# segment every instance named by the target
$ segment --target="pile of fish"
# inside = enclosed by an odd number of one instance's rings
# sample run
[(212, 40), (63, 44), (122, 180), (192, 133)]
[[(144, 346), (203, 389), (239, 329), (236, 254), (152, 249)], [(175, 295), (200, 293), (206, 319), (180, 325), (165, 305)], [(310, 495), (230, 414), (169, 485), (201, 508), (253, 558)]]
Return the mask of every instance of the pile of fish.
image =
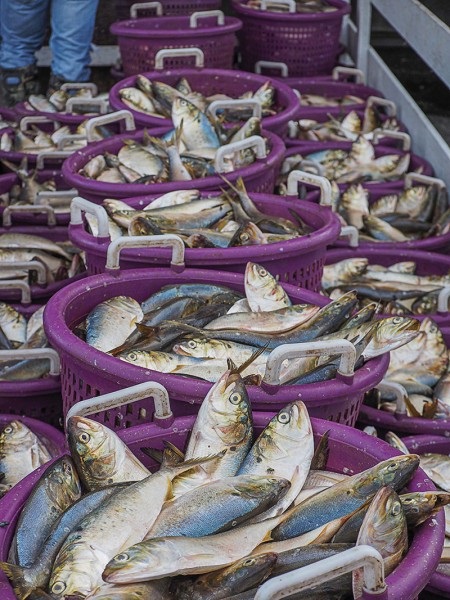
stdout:
[(82, 176), (95, 180), (111, 183), (159, 183), (171, 181), (187, 181), (208, 176), (215, 176), (219, 172), (230, 172), (251, 164), (257, 159), (254, 149), (239, 150), (223, 157), (223, 164), (217, 164), (216, 153), (218, 148), (262, 133), (260, 119), (252, 117), (237, 129), (218, 131), (207, 115), (190, 102), (182, 98), (173, 99), (172, 112), (172, 120), (176, 129), (159, 138), (151, 137), (145, 130), (142, 140), (125, 140), (117, 155), (108, 152), (90, 159), (79, 172)]
[(5, 233), (0, 235), (0, 280), (18, 279), (25, 280), (31, 284), (37, 281), (36, 269), (28, 269), (23, 265), (15, 268), (13, 264), (34, 261), (41, 263), (45, 271), (46, 284), (71, 278), (85, 270), (84, 262), (80, 250), (71, 245), (70, 242), (54, 242), (41, 236), (18, 233)]
[[(390, 354), (390, 364), (384, 379), (402, 385), (407, 395), (404, 398), (408, 416), (432, 419), (450, 419), (450, 392), (449, 351), (442, 332), (435, 322), (431, 318), (426, 318), (420, 324), (419, 333), (415, 338), (405, 345), (394, 350)], [(396, 409), (395, 394), (391, 392), (376, 390), (377, 394), (371, 394), (364, 401), (382, 410), (394, 413)]]
[(47, 446), (44, 440), (34, 433), (29, 427), (19, 420), (13, 420), (3, 425), (0, 431), (0, 497), (1, 497), (24, 478), (35, 470), (43, 465), (53, 458), (54, 450)]
[(362, 257), (343, 259), (333, 264), (324, 266), (322, 281), (322, 287), (331, 298), (339, 297), (343, 293), (352, 290), (356, 292), (360, 300), (361, 307), (368, 303), (375, 301), (380, 304), (379, 312), (385, 314), (408, 315), (419, 315), (436, 313), (438, 309), (438, 296), (441, 290), (450, 285), (450, 272), (445, 275), (415, 275), (417, 264), (413, 261), (405, 261), (394, 263), (387, 267), (381, 265), (369, 263), (369, 259)]
[[(324, 0), (295, 0), (296, 8), (296, 13), (311, 13), (332, 12), (338, 9)], [(266, 4), (265, 10), (276, 12), (289, 12), (289, 7), (287, 3), (285, 4), (277, 2), (271, 3), (270, 0)], [(245, 7), (261, 10), (261, 0), (249, 0), (245, 3)]]
[[(75, 90), (56, 90), (48, 99), (43, 95), (30, 95), (24, 105), (27, 110), (51, 113), (68, 113), (92, 115), (98, 114), (98, 111), (93, 111), (92, 106), (88, 103), (83, 105), (82, 100), (86, 99), (90, 100), (94, 98), (99, 101), (108, 101), (109, 95), (107, 92), (94, 96), (92, 92), (91, 88), (82, 88)], [(66, 104), (69, 99), (77, 99), (76, 105), (67, 112)]]
[(317, 167), (314, 171), (339, 184), (354, 184), (364, 182), (375, 182), (394, 181), (402, 178), (408, 170), (410, 159), (410, 153), (401, 154), (397, 153), (388, 154), (375, 157), (375, 147), (363, 136), (359, 136), (357, 140), (353, 142), (350, 149), (328, 149), (302, 154), (293, 154), (286, 158), (282, 166), (278, 184), (281, 194), (289, 173), (294, 170), (310, 171), (312, 167), (308, 164), (303, 165), (305, 160), (317, 163)]
[(17, 126), (12, 127), (13, 131), (4, 131), (1, 136), (0, 141), (0, 150), (4, 152), (18, 152), (28, 154), (38, 154), (42, 152), (47, 152), (65, 150), (70, 150), (74, 151), (86, 146), (87, 142), (86, 139), (72, 138), (73, 135), (84, 135), (85, 130), (83, 122), (73, 133), (67, 124), (62, 126), (50, 133), (38, 128), (35, 124), (31, 124), (29, 129), (23, 131)]
[[(12, 582), (19, 600), (39, 591), (39, 598), (127, 599), (251, 599), (262, 581), (360, 544), (373, 545), (384, 558), (385, 576), (392, 572), (408, 551), (408, 532), (431, 516), (450, 500), (450, 493), (419, 492), (397, 495), (410, 480), (420, 461), (415, 454), (396, 456), (351, 476), (325, 470), (330, 450), (325, 434), (316, 449), (308, 413), (302, 401), (293, 401), (274, 416), (255, 441), (250, 403), (240, 368), (232, 363), (203, 400), (184, 452), (167, 441), (163, 453), (154, 447), (140, 449), (162, 463), (153, 474), (135, 457), (115, 433), (102, 424), (82, 416), (69, 417), (67, 430), (71, 457), (65, 456), (49, 467), (24, 506), (7, 560), (0, 565)], [(361, 596), (361, 572), (354, 572), (294, 598), (341, 598)], [(30, 520), (39, 514), (39, 527), (34, 522), (30, 536)]]
[[(357, 367), (369, 360), (405, 343), (418, 335), (419, 322), (406, 316), (374, 320), (375, 304), (351, 316), (357, 301), (356, 295), (351, 291), (322, 308), (312, 304), (293, 304), (282, 287), (264, 267), (248, 262), (245, 274), (245, 297), (228, 288), (211, 284), (185, 284), (165, 286), (141, 303), (128, 296), (112, 297), (96, 306), (75, 332), (90, 345), (134, 365), (157, 371), (216, 381), (226, 367), (229, 359), (242, 362), (251, 361), (245, 374), (258, 374), (251, 379), (257, 384), (265, 374), (267, 361), (273, 349), (284, 344), (314, 341), (331, 341), (344, 338), (352, 342), (357, 350)], [(310, 383), (335, 378), (339, 362), (338, 358), (323, 352), (322, 356), (293, 359), (283, 366), (280, 382), (290, 384)]]
[(365, 104), (366, 100), (363, 98), (355, 95), (347, 94), (341, 95), (337, 93), (323, 95), (325, 94), (312, 93), (304, 92), (300, 89), (299, 91), (301, 95), (301, 106), (304, 106), (316, 108), (327, 107), (331, 108), (340, 107), (357, 104)]
[[(171, 233), (180, 236), (188, 248), (225, 248), (283, 242), (304, 235), (308, 235), (312, 231), (293, 210), (292, 214), (297, 222), (265, 213), (259, 210), (247, 193), (242, 178), (238, 178), (235, 186), (229, 182), (230, 192), (224, 191), (219, 195), (201, 198), (199, 190), (179, 190), (171, 192), (153, 200), (138, 211), (120, 200), (104, 199), (103, 204), (109, 216), (109, 232), (112, 240), (125, 235), (150, 235)], [(97, 233), (97, 222), (94, 216), (86, 215), (87, 220), (93, 234)]]
[[(176, 98), (183, 99), (191, 103), (206, 117), (209, 105), (216, 100), (254, 99), (260, 103), (263, 117), (276, 114), (277, 110), (275, 102), (275, 90), (271, 81), (267, 80), (263, 85), (254, 92), (249, 91), (237, 97), (232, 97), (222, 93), (205, 96), (200, 92), (194, 89), (186, 77), (182, 77), (172, 86), (164, 82), (149, 79), (140, 73), (136, 78), (136, 85), (128, 87), (121, 88), (118, 93), (123, 103), (132, 109), (155, 117), (166, 118), (172, 118), (173, 103)], [(234, 108), (224, 111), (219, 122), (246, 120), (253, 112), (247, 108)]]
[(319, 141), (326, 141), (330, 140), (341, 141), (355, 141), (361, 136), (369, 140), (373, 138), (374, 129), (392, 131), (399, 131), (398, 121), (394, 118), (387, 118), (383, 119), (373, 107), (366, 107), (362, 116), (357, 111), (353, 110), (344, 116), (340, 117), (328, 115), (328, 120), (323, 121), (319, 121), (312, 119), (301, 119), (297, 121), (291, 121), (290, 126), (289, 137), (296, 140)]
[[(9, 304), (0, 301), (0, 350), (19, 350), (45, 348), (48, 344), (43, 325), (43, 314), (45, 306), (43, 306), (33, 313), (28, 319)], [(18, 381), (41, 378), (48, 374), (50, 365), (48, 359), (26, 359), (0, 358), (0, 381)]]

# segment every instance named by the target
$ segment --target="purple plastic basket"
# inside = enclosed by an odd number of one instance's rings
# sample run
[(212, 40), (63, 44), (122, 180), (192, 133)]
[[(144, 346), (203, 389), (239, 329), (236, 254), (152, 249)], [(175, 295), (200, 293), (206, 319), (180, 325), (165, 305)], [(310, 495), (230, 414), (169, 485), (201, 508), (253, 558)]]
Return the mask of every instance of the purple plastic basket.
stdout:
[[(272, 216), (291, 217), (290, 209), (294, 208), (301, 217), (313, 230), (309, 235), (273, 244), (228, 248), (186, 248), (184, 259), (188, 267), (210, 268), (244, 273), (247, 261), (256, 262), (263, 265), (281, 281), (314, 291), (319, 291), (327, 246), (337, 239), (340, 231), (340, 222), (329, 208), (302, 201), (265, 194), (251, 194), (251, 197), (261, 211)], [(97, 238), (87, 232), (82, 224), (76, 225), (70, 224), (69, 229), (69, 237), (76, 246), (85, 251), (87, 267), (89, 274), (101, 273), (105, 271), (107, 252), (111, 238)], [(124, 249), (121, 254), (121, 268), (126, 269), (168, 265), (170, 260), (170, 251), (162, 248), (142, 248), (140, 249)], [(125, 199), (129, 205), (137, 209), (149, 203), (149, 198)], [(207, 193), (201, 196), (206, 197), (212, 196)]]
[[(12, 218), (12, 226), (19, 225), (46, 225), (49, 217), (45, 214), (41, 214), (30, 212), (16, 212)], [(54, 178), (57, 191), (70, 189), (64, 180), (60, 169), (51, 170), (46, 169), (37, 172), (37, 181), (42, 182)], [(13, 173), (6, 173), (0, 176), (0, 194), (9, 193), (13, 185), (19, 184), (21, 180)], [(70, 220), (70, 209), (68, 208), (67, 213), (55, 214), (57, 225), (67, 226)], [(4, 207), (0, 207), (0, 217), (3, 215)]]
[[(221, 0), (159, 0), (164, 16), (174, 16), (189, 15), (197, 11), (216, 10), (221, 8)], [(130, 9), (133, 4), (135, 4), (135, 0), (116, 0), (116, 16), (118, 20), (125, 20), (130, 18)], [(142, 10), (142, 16), (150, 16), (155, 13), (155, 8), (151, 9), (140, 9), (139, 13), (140, 15)]]
[(342, 0), (328, 0), (328, 4), (334, 6), (337, 10), (332, 12), (304, 14), (298, 13), (281, 13), (251, 9), (242, 0), (232, 0), (232, 8), (244, 25), (238, 35), (241, 55), (241, 69), (254, 71), (256, 63), (261, 60), (283, 62), (288, 66), (289, 74), (298, 77), (324, 75), (331, 73), (340, 52), (339, 41), (343, 17), (350, 12), (350, 5)]
[(2, 120), (4, 120), (14, 122), (18, 119), (17, 114), (15, 108), (12, 108), (0, 107), (0, 116)]
[[(185, 77), (191, 85), (193, 90), (207, 96), (218, 94), (224, 94), (233, 98), (237, 98), (247, 92), (254, 92), (271, 79), (265, 76), (239, 71), (216, 69), (177, 69), (163, 72), (159, 71), (143, 74), (151, 80), (158, 81), (174, 86), (180, 77)], [(278, 80), (272, 80), (272, 84), (275, 90), (275, 108), (277, 114), (262, 118), (262, 127), (281, 136), (287, 131), (287, 125), (290, 120), (299, 117), (299, 103), (296, 95), (289, 86)], [(110, 105), (117, 110), (126, 109), (132, 113), (136, 124), (140, 127), (148, 127), (173, 126), (171, 119), (154, 117), (135, 110), (124, 104), (119, 95), (119, 91), (125, 87), (135, 86), (136, 77), (134, 76), (121, 81), (113, 86), (110, 92)]]
[[(296, 154), (300, 154), (305, 157), (315, 152), (326, 150), (343, 149), (348, 151), (351, 147), (351, 142), (297, 142), (297, 144), (293, 145), (287, 149), (284, 157), (285, 159)], [(409, 173), (419, 171), (422, 175), (433, 176), (434, 173), (433, 168), (429, 162), (423, 158), (415, 154), (410, 152), (410, 162), (408, 170)], [(403, 187), (404, 183), (403, 178), (395, 181), (379, 182), (365, 182), (365, 186), (372, 191), (384, 195), (392, 190), (396, 190)], [(378, 157), (390, 154), (405, 154), (405, 151), (380, 144), (375, 144), (375, 156)], [(338, 184), (341, 189), (348, 187), (348, 184)]]
[[(382, 596), (384, 600), (412, 600), (427, 584), (439, 561), (444, 537), (444, 517), (442, 511), (432, 519), (429, 519), (415, 529), (406, 555), (396, 569), (386, 578), (387, 590)], [(397, 451), (384, 442), (351, 428), (319, 419), (311, 418), (316, 446), (325, 432), (329, 431), (329, 444), (330, 450), (327, 468), (332, 471), (350, 474), (360, 472), (396, 455)], [(161, 427), (155, 423), (145, 424), (118, 433), (139, 459), (152, 469), (157, 467), (139, 448), (149, 446), (162, 449), (165, 440), (170, 441), (182, 449), (195, 420), (193, 416), (177, 418), (167, 427)], [(14, 503), (10, 498), (0, 500), (0, 520), (6, 524), (0, 531), (0, 560), (6, 560), (21, 509), (44, 469), (40, 468), (15, 486)], [(418, 469), (407, 487), (408, 491), (418, 491), (433, 490), (433, 485), (422, 470)], [(254, 412), (254, 434), (258, 436), (274, 414)], [(17, 600), (5, 575), (0, 571), (0, 593), (2, 600)], [(374, 600), (381, 595), (363, 592), (362, 600)]]
[[(450, 272), (450, 256), (431, 252), (415, 251), (404, 247), (404, 244), (392, 244), (390, 248), (376, 248), (374, 244), (369, 247), (365, 246), (360, 248), (336, 249), (329, 250), (326, 255), (325, 264), (330, 265), (342, 260), (359, 257), (366, 258), (369, 260), (369, 264), (379, 264), (387, 267), (401, 261), (414, 261), (417, 265), (417, 274), (425, 276), (446, 275)], [(432, 318), (440, 327), (450, 327), (450, 315), (449, 311), (423, 315), (414, 315), (418, 320), (422, 320), (428, 317)]]
[[(44, 323), (49, 342), (60, 353), (64, 415), (78, 401), (103, 394), (149, 380), (153, 380), (165, 386), (172, 399), (172, 408), (177, 416), (196, 413), (199, 405), (211, 387), (212, 383), (177, 375), (165, 374), (132, 365), (97, 350), (78, 338), (72, 331), (97, 304), (114, 296), (132, 293), (133, 297), (140, 302), (165, 285), (188, 282), (193, 283), (212, 282), (228, 286), (243, 293), (245, 280), (241, 274), (194, 269), (187, 269), (176, 275), (171, 269), (154, 269), (146, 270), (141, 269), (91, 276), (82, 282), (74, 283), (54, 295), (48, 303), (44, 315)], [(336, 379), (318, 384), (271, 386), (270, 392), (258, 387), (248, 388), (253, 407), (257, 410), (275, 410), (296, 398), (301, 398), (306, 404), (311, 415), (351, 425), (355, 422), (364, 393), (375, 386), (385, 374), (390, 359), (387, 354), (368, 362), (354, 373), (353, 378)], [(119, 409), (109, 412), (108, 425), (118, 428), (139, 424), (142, 420), (141, 411), (148, 412), (148, 402), (126, 407), (126, 412)], [(294, 302), (311, 302), (320, 306), (326, 305), (329, 299), (310, 291), (301, 289), (287, 284), (282, 284)], [(100, 419), (106, 420), (105, 414), (101, 413)]]
[[(123, 145), (124, 139), (142, 140), (144, 132), (140, 131), (118, 135), (108, 139), (89, 144), (85, 149), (77, 151), (63, 162), (62, 172), (67, 184), (76, 188), (81, 196), (96, 203), (100, 203), (106, 198), (128, 198), (132, 196), (140, 196), (148, 194), (159, 195), (181, 189), (198, 189), (202, 191), (218, 191), (223, 185), (223, 180), (216, 175), (190, 181), (180, 181), (152, 184), (119, 184), (107, 183), (88, 179), (78, 173), (90, 159), (105, 152), (117, 153)], [(226, 174), (227, 179), (234, 183), (240, 175), (245, 181), (247, 191), (252, 192), (272, 193), (285, 150), (283, 140), (271, 132), (262, 130), (262, 134), (268, 141), (269, 151), (265, 159), (258, 159), (247, 167), (241, 168)], [(152, 135), (157, 136), (167, 133), (167, 127), (150, 131)]]
[[(242, 26), (241, 21), (234, 17), (224, 17), (224, 22), (220, 26), (217, 16), (205, 16), (198, 19), (197, 26), (191, 26), (191, 16), (176, 16), (172, 17), (158, 17), (134, 19), (113, 23), (110, 28), (112, 34), (117, 35), (122, 61), (123, 69), (126, 76), (153, 70), (155, 66), (155, 57), (158, 51), (163, 49), (198, 48), (203, 51), (205, 67), (229, 70), (233, 65), (235, 49), (237, 43), (236, 33)], [(178, 68), (186, 66), (186, 58), (173, 57), (166, 59), (165, 64), (167, 68)]]

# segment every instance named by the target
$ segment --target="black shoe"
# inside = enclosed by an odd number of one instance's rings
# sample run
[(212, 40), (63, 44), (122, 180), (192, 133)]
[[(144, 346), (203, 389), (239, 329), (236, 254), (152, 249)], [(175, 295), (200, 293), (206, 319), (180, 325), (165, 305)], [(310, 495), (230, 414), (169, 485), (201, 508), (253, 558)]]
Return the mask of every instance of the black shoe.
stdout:
[(15, 69), (0, 69), (0, 106), (4, 106), (11, 107), (18, 103), (26, 100), (31, 94), (40, 94), (40, 85), (38, 79), (38, 68), (34, 65)]
[(49, 99), (52, 94), (60, 89), (64, 83), (67, 83), (66, 80), (60, 78), (56, 75), (52, 73), (50, 75), (47, 92), (46, 95)]

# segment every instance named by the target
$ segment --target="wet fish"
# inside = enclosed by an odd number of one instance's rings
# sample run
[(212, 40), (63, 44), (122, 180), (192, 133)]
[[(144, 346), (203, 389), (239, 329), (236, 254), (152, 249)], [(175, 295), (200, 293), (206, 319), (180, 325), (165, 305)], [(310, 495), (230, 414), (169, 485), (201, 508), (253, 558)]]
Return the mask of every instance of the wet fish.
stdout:
[(89, 314), (86, 319), (87, 324), (86, 335), (86, 342), (90, 345), (100, 350), (107, 351), (115, 348), (126, 340), (130, 333), (134, 330), (135, 324), (140, 322), (143, 318), (143, 312), (140, 305), (132, 298), (124, 296), (119, 296), (107, 300), (96, 306)]

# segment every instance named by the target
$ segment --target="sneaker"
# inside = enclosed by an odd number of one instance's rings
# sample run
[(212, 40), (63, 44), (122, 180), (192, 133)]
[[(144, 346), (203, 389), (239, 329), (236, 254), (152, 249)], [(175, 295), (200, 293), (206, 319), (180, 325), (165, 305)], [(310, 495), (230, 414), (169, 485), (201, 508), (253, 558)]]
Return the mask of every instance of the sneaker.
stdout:
[(18, 103), (26, 100), (31, 94), (40, 94), (40, 85), (38, 79), (38, 68), (34, 65), (15, 69), (0, 69), (0, 106), (4, 106), (11, 107)]
[(66, 81), (67, 80), (62, 79), (56, 75), (52, 73), (51, 72), (48, 84), (47, 93), (46, 92), (47, 99), (55, 92), (59, 90)]

